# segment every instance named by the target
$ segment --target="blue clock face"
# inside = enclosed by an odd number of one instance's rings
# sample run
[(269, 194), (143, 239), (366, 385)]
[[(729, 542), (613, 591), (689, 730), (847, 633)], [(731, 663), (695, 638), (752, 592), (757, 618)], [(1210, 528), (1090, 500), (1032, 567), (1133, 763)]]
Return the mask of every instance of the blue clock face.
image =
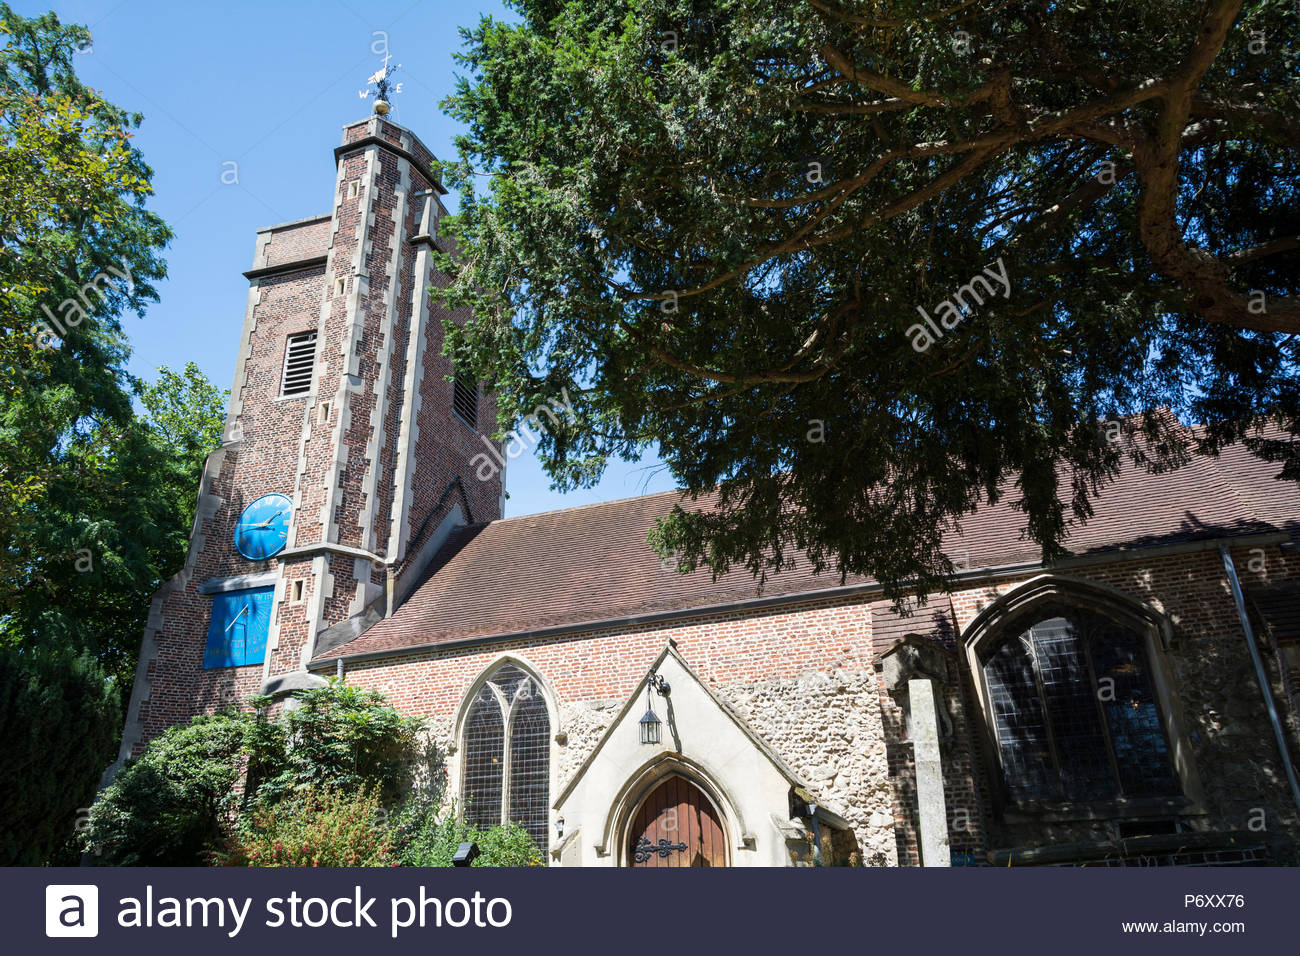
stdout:
[(291, 509), (291, 500), (283, 494), (267, 494), (256, 499), (245, 508), (235, 528), (234, 540), (237, 551), (247, 559), (257, 561), (269, 558), (280, 552), (286, 545)]

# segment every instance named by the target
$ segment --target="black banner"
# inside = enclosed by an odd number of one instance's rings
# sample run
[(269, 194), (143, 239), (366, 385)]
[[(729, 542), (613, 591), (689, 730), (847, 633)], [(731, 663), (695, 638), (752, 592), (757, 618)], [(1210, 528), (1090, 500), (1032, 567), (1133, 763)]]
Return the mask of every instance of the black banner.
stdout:
[(839, 869), (622, 871), (617, 873), (578, 869), (496, 870), (486, 868), (357, 870), (351, 869), (2, 869), (6, 951), (98, 951), (195, 955), (235, 950), (262, 953), (279, 946), (310, 946), (313, 953), (427, 952), (470, 946), (474, 953), (517, 953), (524, 946), (545, 951), (656, 953), (753, 947), (756, 953), (802, 952), (811, 947), (858, 953), (889, 945), (893, 952), (930, 954), (951, 948), (1004, 953), (1123, 953), (1226, 952), (1264, 945), (1293, 946), (1300, 877), (1294, 870), (1251, 868), (1201, 869)]

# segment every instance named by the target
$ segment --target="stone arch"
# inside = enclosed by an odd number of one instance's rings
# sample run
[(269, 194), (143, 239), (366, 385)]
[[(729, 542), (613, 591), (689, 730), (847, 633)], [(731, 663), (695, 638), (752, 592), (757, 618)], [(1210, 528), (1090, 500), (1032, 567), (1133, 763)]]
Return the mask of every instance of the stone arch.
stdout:
[(521, 655), (508, 652), (500, 654), (483, 667), (472, 682), (462, 693), (454, 718), (451, 737), (458, 750), (463, 739), (464, 723), (472, 703), (478, 693), (496, 671), (506, 664), (513, 664), (530, 677), (541, 689), (551, 724), (553, 739), (562, 737), (557, 699), (554, 689), (538, 668)]
[(623, 829), (617, 866), (666, 868), (730, 866), (729, 842), (723, 815), (707, 792), (690, 777), (674, 772), (660, 778), (631, 805), (629, 818)]
[(1072, 576), (1057, 574), (1043, 574), (1023, 583), (1002, 595), (979, 613), (962, 632), (961, 644), (968, 649), (978, 648), (1011, 618), (1047, 603), (1076, 604), (1141, 629), (1151, 629), (1158, 638), (1161, 650), (1168, 649), (1172, 639), (1172, 626), (1167, 616), (1160, 611), (1109, 585)]

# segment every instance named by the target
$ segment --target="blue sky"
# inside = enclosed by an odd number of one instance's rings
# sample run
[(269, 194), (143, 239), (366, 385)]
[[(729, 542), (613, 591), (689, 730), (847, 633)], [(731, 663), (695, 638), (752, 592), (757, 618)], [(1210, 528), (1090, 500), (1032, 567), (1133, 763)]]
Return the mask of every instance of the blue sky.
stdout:
[[(230, 388), (248, 285), (241, 272), (251, 267), (256, 228), (329, 211), (334, 175), (332, 150), (339, 142), (342, 125), (367, 115), (369, 105), (357, 95), (380, 61), (371, 48), (387, 42), (403, 85), (392, 118), (415, 132), (439, 157), (450, 157), (458, 126), (437, 108), (454, 84), (453, 53), (461, 46), (457, 27), (475, 24), (483, 13), (512, 18), (499, 2), (453, 3), (424, 0), (345, 0), (197, 3), (155, 0), (37, 3), (10, 0), (17, 12), (32, 17), (53, 8), (63, 22), (89, 25), (94, 47), (77, 60), (79, 76), (117, 105), (146, 115), (135, 141), (155, 171), (153, 209), (171, 225), (176, 235), (166, 253), (170, 277), (159, 286), (161, 300), (141, 318), (127, 317), (124, 323), (133, 344), (131, 371), (149, 380), (160, 364), (179, 369), (192, 359), (220, 388)], [(524, 514), (669, 489), (673, 481), (652, 454), (637, 464), (616, 463), (596, 488), (558, 495), (532, 456), (510, 463), (507, 515)], [(223, 184), (222, 173), (236, 171), (238, 184)]]

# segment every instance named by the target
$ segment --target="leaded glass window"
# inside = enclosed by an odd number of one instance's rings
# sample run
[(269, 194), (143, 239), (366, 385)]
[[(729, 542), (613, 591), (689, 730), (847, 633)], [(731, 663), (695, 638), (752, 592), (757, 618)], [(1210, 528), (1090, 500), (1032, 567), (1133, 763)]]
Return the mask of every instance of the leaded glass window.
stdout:
[(496, 669), (475, 695), (464, 724), (463, 795), (466, 819), (477, 826), (487, 827), (513, 820), (525, 829), (545, 854), (548, 847), (549, 764), (551, 731), (548, 711), (537, 682), (515, 664), (505, 663)]
[(1143, 634), (1100, 615), (1073, 608), (1053, 606), (1007, 627), (1002, 637), (987, 645), (981, 659), (1006, 790), (1014, 803), (1062, 801), (1092, 802), (1135, 797), (1172, 796), (1179, 792), (1163, 723), (1152, 685)]

